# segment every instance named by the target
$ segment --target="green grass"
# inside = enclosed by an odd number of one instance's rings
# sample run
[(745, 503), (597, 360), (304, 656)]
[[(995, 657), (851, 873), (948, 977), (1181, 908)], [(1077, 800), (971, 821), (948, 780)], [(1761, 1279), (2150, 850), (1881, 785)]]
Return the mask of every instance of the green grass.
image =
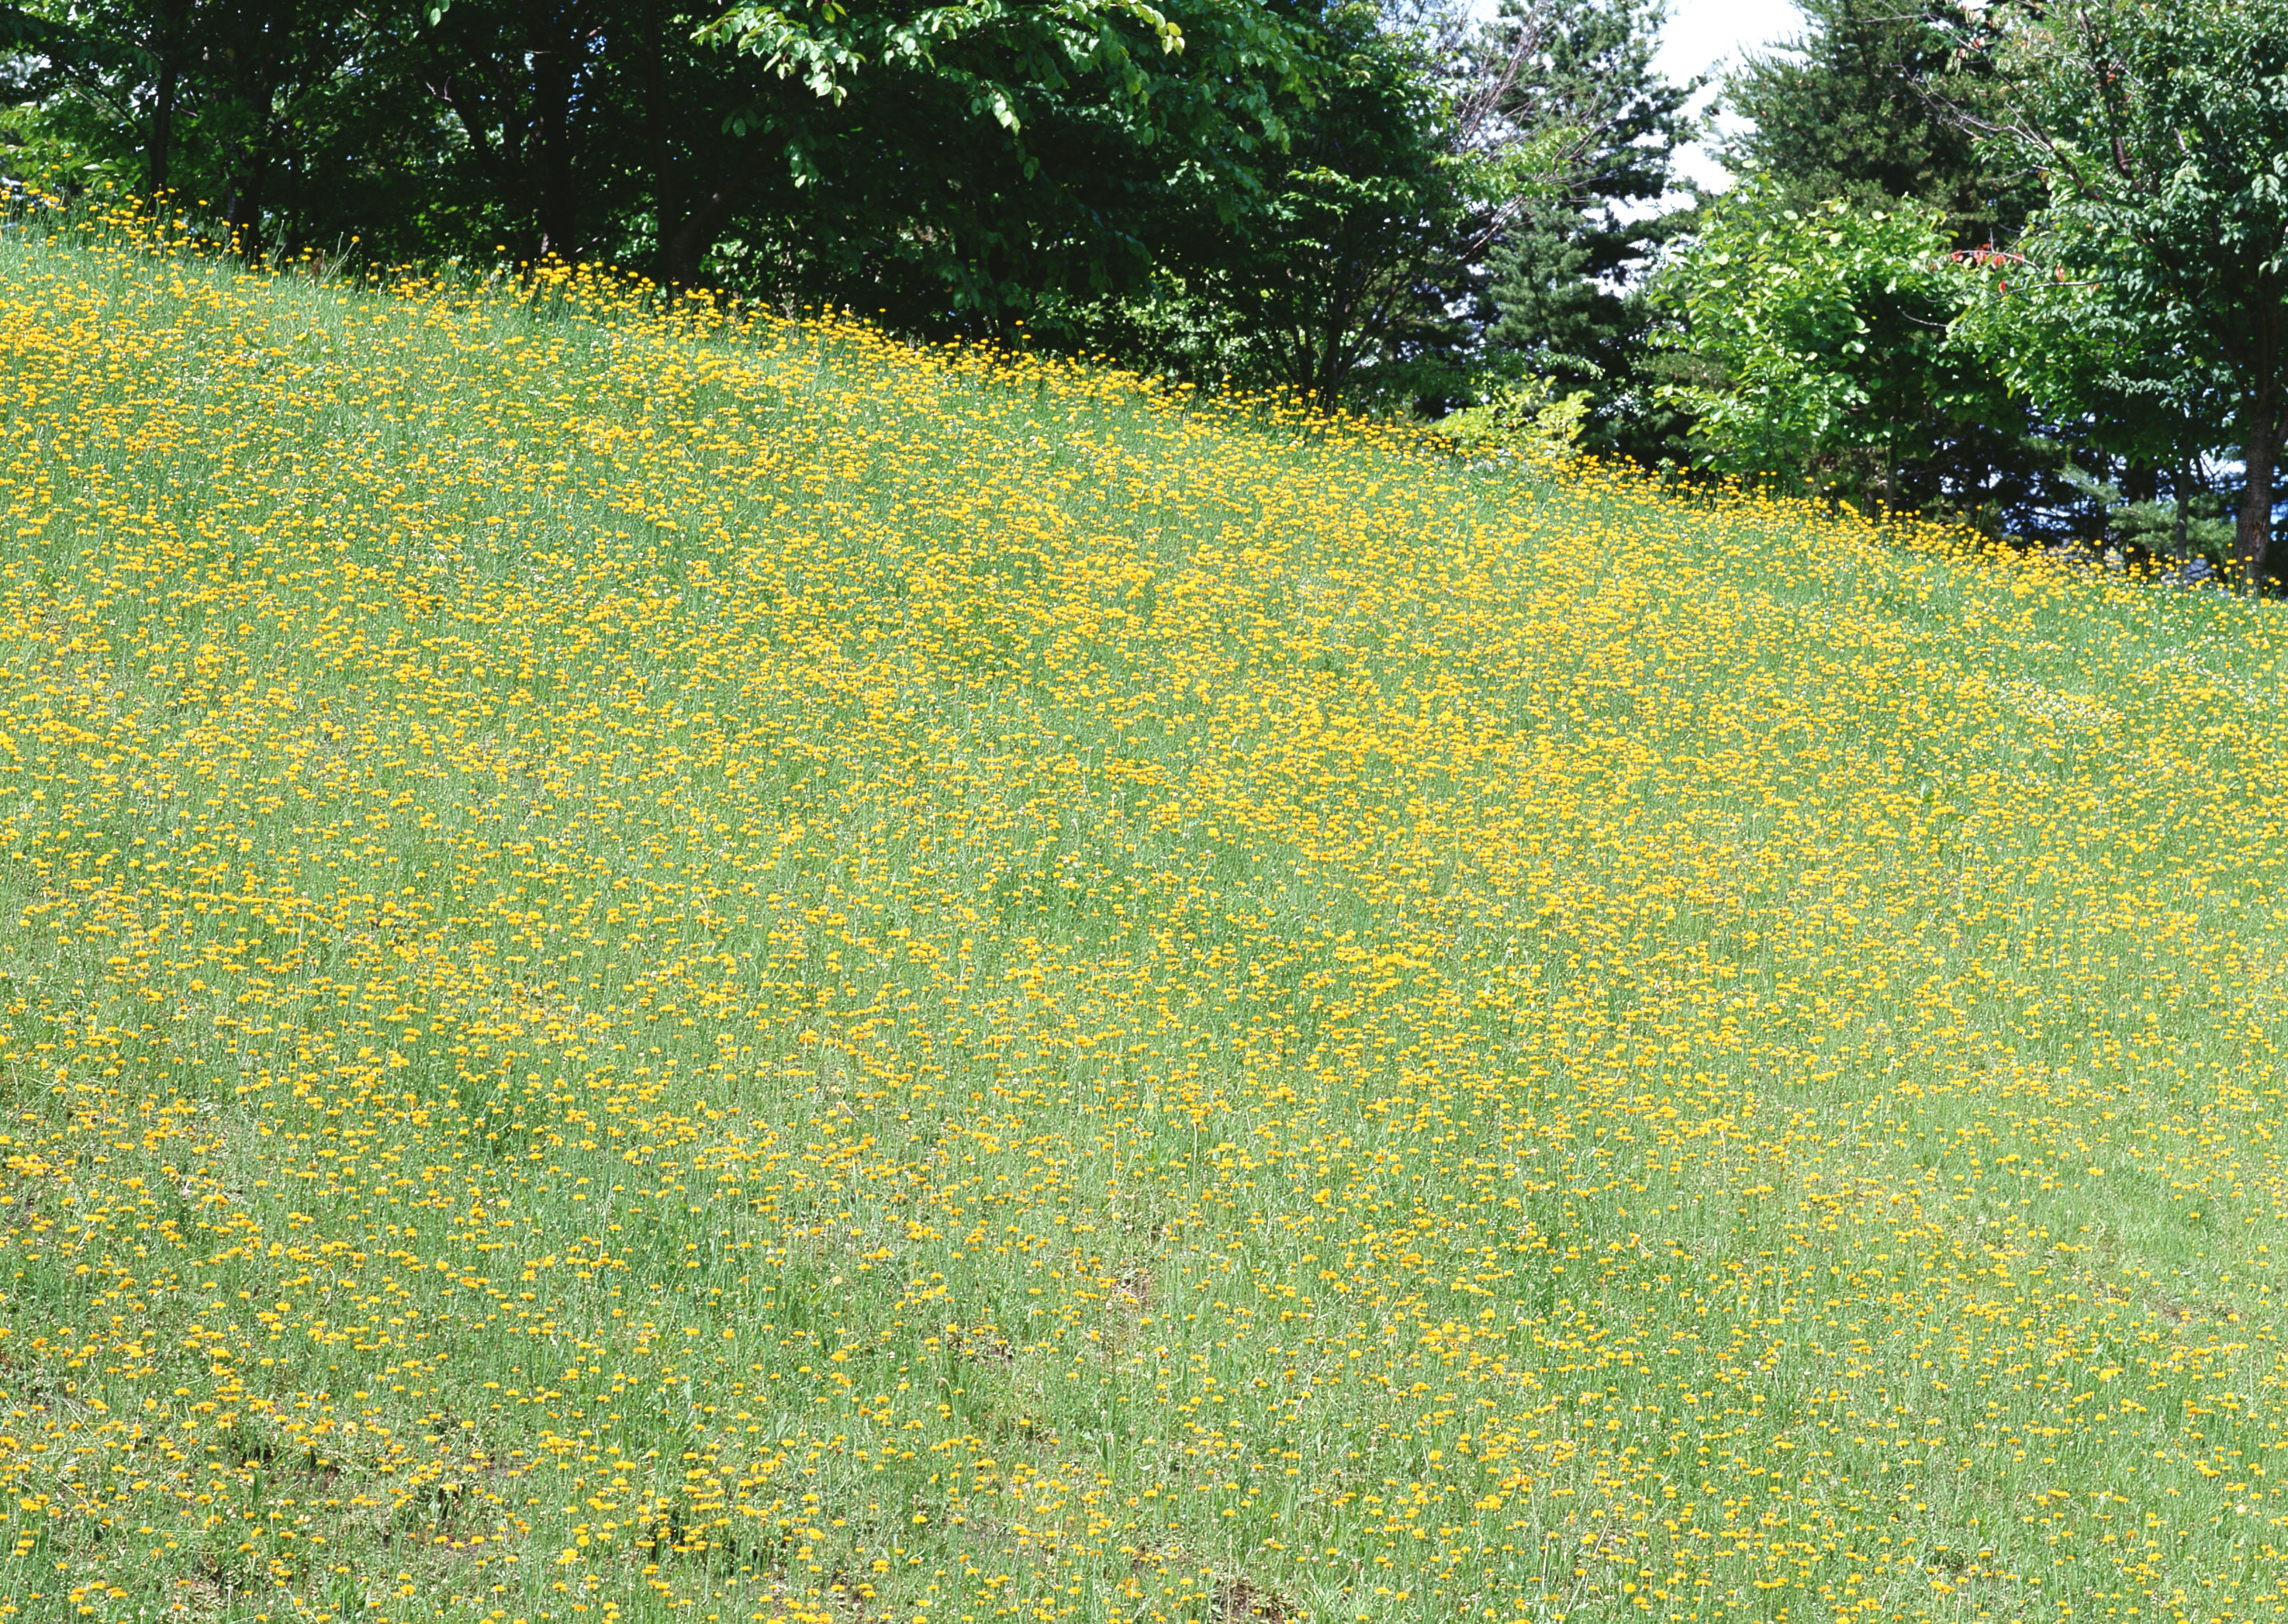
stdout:
[(2274, 606), (2094, 580), (1742, 497), (1690, 506), (1593, 473), (1553, 485), (1447, 463), (1401, 435), (1184, 401), (1068, 365), (903, 350), (855, 327), (679, 325), (579, 285), (547, 315), (474, 291), (365, 292), (13, 237), (0, 242), (0, 1010), (4, 1016), (0, 1616), (39, 1619), (2244, 1618), (2279, 1608), (2279, 1377), (2281, 627)]

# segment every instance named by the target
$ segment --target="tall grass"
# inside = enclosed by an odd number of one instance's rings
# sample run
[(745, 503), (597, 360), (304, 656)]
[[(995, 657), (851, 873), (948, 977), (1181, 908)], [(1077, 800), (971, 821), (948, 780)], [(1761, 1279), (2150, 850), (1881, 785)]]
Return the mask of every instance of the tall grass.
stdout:
[(22, 235), (0, 243), (0, 838), (3, 1616), (6, 1619), (2241, 1619), (2281, 1608), (2281, 622), (2262, 605), (2061, 574), (1744, 496), (1691, 510), (1594, 473), (1552, 485), (1458, 467), (1394, 432), (1235, 414), (1076, 366), (899, 347), (853, 323), (731, 327), (569, 282), (558, 315), (433, 284), (368, 293)]

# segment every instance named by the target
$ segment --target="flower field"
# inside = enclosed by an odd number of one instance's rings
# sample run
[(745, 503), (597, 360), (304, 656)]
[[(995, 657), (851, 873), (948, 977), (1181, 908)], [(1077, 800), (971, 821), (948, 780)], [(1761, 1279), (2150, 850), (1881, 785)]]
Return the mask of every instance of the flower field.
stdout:
[(1593, 476), (1557, 486), (1456, 465), (1394, 432), (1235, 413), (1071, 364), (899, 347), (857, 325), (646, 315), (595, 281), (527, 303), (431, 284), (364, 292), (16, 234), (0, 242), (0, 1620), (2236, 1620), (2288, 1612), (2288, 1154), (2282, 1145), (2288, 622), (2276, 606), (2081, 579), (1744, 497), (1688, 506)]

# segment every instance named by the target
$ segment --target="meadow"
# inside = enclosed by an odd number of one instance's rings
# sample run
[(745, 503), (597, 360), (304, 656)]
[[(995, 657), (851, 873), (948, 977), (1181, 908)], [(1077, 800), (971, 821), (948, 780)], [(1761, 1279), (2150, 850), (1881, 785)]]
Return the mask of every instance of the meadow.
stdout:
[(1945, 1620), (2238, 1620), (2288, 1611), (2288, 1402), (2282, 1349), (2287, 609), (1973, 553), (1957, 537), (1737, 495), (1688, 503), (1617, 476), (1468, 467), (1402, 432), (1214, 403), (1071, 362), (901, 345), (848, 319), (736, 321), (562, 276), (525, 296), (430, 281), (364, 289), (16, 231), (0, 249), (0, 1620), (660, 1621)]

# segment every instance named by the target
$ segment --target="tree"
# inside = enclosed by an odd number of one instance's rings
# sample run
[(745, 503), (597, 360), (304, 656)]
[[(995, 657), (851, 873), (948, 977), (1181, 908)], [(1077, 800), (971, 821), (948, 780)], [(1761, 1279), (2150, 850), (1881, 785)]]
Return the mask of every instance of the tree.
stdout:
[[(964, 0), (919, 12), (895, 0), (858, 0), (790, 11), (736, 5), (700, 35), (764, 69), (764, 83), (730, 115), (761, 163), (746, 172), (759, 203), (749, 216), (823, 281), (839, 278), (896, 297), (889, 311), (911, 321), (1002, 321), (1029, 313), (1043, 291), (1104, 291), (1140, 285), (1155, 261), (1153, 237), (1171, 188), (1249, 186), (1255, 154), (1284, 142), (1287, 115), (1328, 66), (1329, 15), (1312, 6), (1275, 8), (1237, 0)], [(800, 238), (835, 245), (822, 257)]]
[(1951, 110), (1974, 81), (1991, 75), (1990, 59), (1959, 48), (1979, 7), (1966, 0), (1799, 0), (1807, 31), (1779, 51), (1752, 55), (1725, 84), (1725, 101), (1747, 124), (1723, 145), (1729, 166), (1766, 175), (1798, 206), (1834, 199), (1912, 201), (1942, 210), (1953, 247), (2010, 243), (2040, 196), (2023, 164), (2010, 154), (1984, 149)]
[(1388, 26), (1373, 7), (1339, 0), (796, 0), (683, 12), (671, 0), (372, 0), (354, 8), (298, 0), (23, 0), (0, 39), (40, 106), (42, 131), (160, 191), (255, 257), (354, 234), (395, 259), (497, 253), (640, 265), (663, 283), (724, 285), (782, 305), (854, 304), (908, 331), (1014, 332), (1020, 321), (1086, 343), (1092, 311), (1177, 310), (1186, 341), (1331, 406), (1371, 372), (1378, 390), (1435, 374), (1471, 337), (1466, 306), (1485, 249), (1553, 148), (1516, 119), (1502, 61), (1458, 48), (1458, 0), (1434, 29)]
[(1237, 186), (1204, 171), (1187, 177), (1176, 196), (1178, 217), (1168, 224), (1163, 291), (1202, 309), (1188, 318), (1212, 347), (1181, 362), (1191, 372), (1212, 358), (1235, 383), (1291, 392), (1331, 410), (1375, 373), (1385, 388), (1409, 365), (1452, 351), (1465, 337), (1444, 294), (1458, 273), (1474, 214), (1469, 168), (1458, 161), (1454, 108), (1434, 80), (1435, 60), (1423, 36), (1383, 28), (1372, 11), (1354, 5), (1329, 15), (1327, 67), (1285, 119), (1285, 140), (1259, 148)]
[(1494, 24), (1493, 51), (1529, 32), (1531, 41), (1504, 96), (1505, 114), (1520, 123), (1565, 131), (1571, 139), (1556, 194), (1528, 202), (1507, 226), (1492, 254), (1487, 338), (1498, 370), (1524, 370), (1592, 403), (1584, 444), (1594, 452), (1634, 454), (1648, 461), (1673, 449), (1681, 424), (1665, 418), (1648, 385), (1647, 340), (1652, 315), (1641, 293), (1641, 273), (1674, 235), (1685, 214), (1659, 212), (1658, 204), (1673, 189), (1675, 151), (1698, 132), (1686, 106), (1699, 84), (1668, 84), (1652, 66), (1664, 11), (1662, 0), (1561, 0), (1537, 15), (1508, 0)]
[(1516, 12), (1506, 36), (1490, 40), (1460, 6), (1434, 3), (1375, 11), (1361, 4), (1336, 8), (1321, 21), (1320, 63), (1283, 116), (1284, 139), (1258, 145), (1235, 173), (1194, 172), (1170, 194), (1154, 284), (1146, 295), (1090, 302), (1069, 313), (1086, 343), (1179, 375), (1295, 392), (1329, 410), (1344, 401), (1440, 409), (1467, 395), (1474, 307), (1483, 297), (1483, 260), (1532, 198), (1545, 194), (1573, 159), (1579, 134), (1519, 101), (1514, 91), (1541, 35), (1537, 13)]
[[(2070, 460), (2059, 466), (2061, 479), (2096, 503), (2109, 532), (2141, 545), (2182, 553), (2195, 542), (2209, 551), (2215, 529), (2205, 514), (2216, 500), (2205, 474), (2230, 416), (2230, 381), (2213, 366), (2193, 365), (2187, 335), (2116, 300), (2101, 281), (2071, 277), (2056, 265), (2062, 246), (2050, 240), (2038, 220), (2016, 253), (1982, 250), (1968, 257), (1978, 292), (1954, 321), (1952, 343), (1979, 357), (1998, 380), (2074, 448), (2070, 456), (2098, 464), (2120, 463), (2118, 480), (2086, 475)], [(2157, 501), (2165, 479), (2171, 497)]]
[(862, 297), (907, 326), (991, 325), (1021, 314), (1043, 289), (1138, 282), (1152, 259), (1140, 229), (1185, 176), (1241, 176), (1253, 152), (1284, 139), (1283, 115), (1302, 97), (1326, 31), (1319, 8), (1224, 0), (965, 0), (918, 9), (896, 0), (827, 0), (687, 11), (669, 0), (375, 0), (353, 8), (299, 0), (24, 0), (0, 36), (49, 127), (120, 174), (138, 169), (258, 254), (336, 233), (388, 238), (385, 251), (414, 257), (504, 248), (523, 257), (605, 256), (649, 267), (663, 281), (731, 281), (791, 302)]
[(2233, 5), (2175, 6), (2142, 0), (2082, 0), (2071, 8), (2023, 3), (1998, 7), (1968, 38), (1997, 64), (1997, 94), (1966, 110), (1976, 129), (2042, 172), (2049, 192), (2038, 242), (2053, 272), (2097, 285), (2109, 317), (2142, 333), (2148, 352), (2173, 344), (2180, 375), (2222, 379), (2227, 417), (2244, 469), (2234, 554), (2252, 590), (2261, 580), (2272, 526), (2276, 473), (2288, 429), (2288, 0), (2243, 0)]
[(15, 44), (10, 67), (25, 98), (39, 107), (43, 137), (79, 154), (85, 168), (129, 188), (172, 198), (256, 257), (358, 234), (392, 234), (401, 247), (428, 246), (419, 225), (431, 178), (445, 170), (449, 144), (417, 78), (388, 71), (393, 52), (419, 23), (409, 0), (346, 8), (280, 0), (48, 0), (19, 9), (44, 35), (0, 30), (0, 51)]
[[(167, 0), (122, 0), (108, 5), (77, 4), (52, 7), (0, 5), (0, 96), (21, 108), (43, 108), (43, 104), (64, 99), (102, 105), (115, 120), (145, 122), (148, 189), (164, 187), (171, 131), (171, 85), (184, 51), (177, 20), (180, 6)], [(99, 174), (115, 170), (112, 154), (83, 154), (44, 116), (36, 130), (19, 127), (11, 146), (37, 149), (50, 165), (77, 160), (72, 166)], [(115, 95), (117, 87), (147, 76), (157, 78), (163, 92), (148, 108), (137, 108)]]
[(1975, 276), (1947, 252), (1943, 218), (1936, 209), (1908, 203), (1884, 210), (1839, 200), (1799, 210), (1776, 183), (1752, 177), (1710, 207), (1692, 243), (1656, 278), (1651, 297), (1677, 320), (1666, 341), (1698, 363), (1699, 380), (1673, 389), (1680, 404), (1695, 416), (1698, 458), (1708, 468), (1810, 492), (1904, 509), (1938, 506), (1969, 514), (1996, 507), (2016, 495), (1987, 479), (1998, 437), (2016, 433), (2017, 409), (1975, 350), (1956, 341), (1951, 327), (1977, 295)]

